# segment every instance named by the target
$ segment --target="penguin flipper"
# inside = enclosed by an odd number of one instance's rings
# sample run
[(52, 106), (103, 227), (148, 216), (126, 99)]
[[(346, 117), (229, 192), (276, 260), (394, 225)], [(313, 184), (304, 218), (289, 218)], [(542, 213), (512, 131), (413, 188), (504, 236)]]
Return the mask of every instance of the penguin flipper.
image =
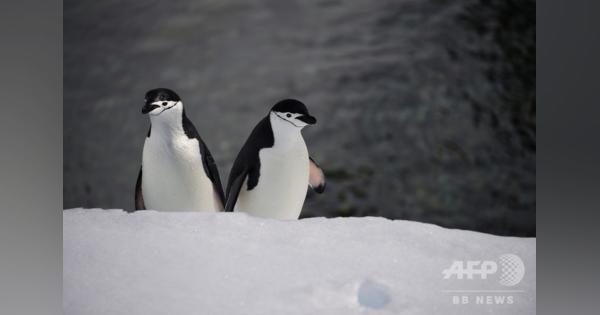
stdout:
[(325, 177), (323, 170), (319, 166), (313, 159), (312, 157), (309, 157), (309, 185), (313, 190), (319, 194), (324, 192), (326, 185)]
[(221, 202), (221, 204), (224, 208), (225, 202), (225, 196), (216, 164), (208, 148), (201, 138), (194, 125), (185, 114), (185, 110), (182, 115), (182, 123), (184, 131), (186, 135), (189, 139), (195, 139), (198, 141), (200, 149), (200, 153), (202, 157), (203, 168), (207, 176), (213, 184), (213, 188), (217, 194)]
[(247, 176), (247, 172), (242, 172), (230, 182), (230, 185), (228, 185), (227, 200), (225, 207), (225, 212), (233, 212), (236, 203), (239, 195), (239, 193)]
[(202, 157), (203, 166), (208, 178), (212, 181), (214, 190), (215, 190), (221, 202), (221, 205), (224, 209), (225, 203), (225, 197), (223, 189), (218, 171), (217, 166), (209, 150), (205, 144), (198, 138), (200, 145), (200, 149)]
[(139, 173), (137, 178), (135, 190), (135, 210), (146, 210), (145, 206), (144, 201), (142, 190), (142, 168), (140, 167)]

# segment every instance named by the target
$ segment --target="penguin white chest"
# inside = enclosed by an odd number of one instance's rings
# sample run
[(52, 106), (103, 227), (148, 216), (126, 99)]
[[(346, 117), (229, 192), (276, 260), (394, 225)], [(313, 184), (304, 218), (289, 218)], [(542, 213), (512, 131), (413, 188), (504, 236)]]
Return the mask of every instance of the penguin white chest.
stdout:
[(161, 211), (220, 211), (221, 207), (211, 182), (204, 171), (198, 141), (194, 139), (190, 139), (185, 136), (171, 137), (164, 137), (159, 134), (147, 138), (144, 146), (142, 168), (142, 188), (146, 208)]
[(299, 137), (293, 144), (286, 148), (282, 148), (276, 145), (271, 148), (264, 148), (259, 151), (260, 167), (260, 174), (257, 185), (251, 190), (247, 191), (247, 180), (243, 185), (235, 207), (235, 211), (243, 211), (256, 216), (283, 219), (298, 219), (307, 193), (309, 172), (309, 164), (307, 148), (303, 139)]

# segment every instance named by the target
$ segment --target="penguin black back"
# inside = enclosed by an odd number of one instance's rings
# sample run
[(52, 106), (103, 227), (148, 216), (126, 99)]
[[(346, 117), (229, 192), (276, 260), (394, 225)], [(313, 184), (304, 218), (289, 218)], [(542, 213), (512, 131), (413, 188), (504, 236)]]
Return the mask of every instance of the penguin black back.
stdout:
[(196, 139), (199, 143), (200, 150), (202, 158), (203, 166), (205, 172), (207, 176), (213, 183), (213, 185), (218, 194), (223, 206), (225, 205), (225, 197), (222, 186), (220, 178), (216, 164), (209, 150), (201, 138), (193, 124), (186, 115), (184, 110), (182, 114), (182, 126), (186, 135), (189, 139)]
[[(228, 196), (233, 195), (237, 196), (242, 183), (234, 183), (237, 181), (243, 181), (246, 176), (248, 177), (247, 185), (247, 189), (251, 190), (258, 184), (258, 180), (260, 176), (260, 166), (259, 151), (264, 148), (269, 148), (274, 146), (274, 137), (268, 114), (255, 127), (242, 148), (235, 161), (229, 176), (226, 194), (228, 201), (224, 211), (232, 211), (236, 201), (230, 201)], [(230, 190), (236, 185), (236, 193)]]

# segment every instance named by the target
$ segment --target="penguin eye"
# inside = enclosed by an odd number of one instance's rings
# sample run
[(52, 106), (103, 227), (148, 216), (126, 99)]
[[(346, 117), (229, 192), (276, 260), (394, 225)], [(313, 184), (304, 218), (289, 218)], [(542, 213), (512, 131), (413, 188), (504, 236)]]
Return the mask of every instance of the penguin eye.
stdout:
[(286, 115), (289, 119), (292, 115), (290, 113), (287, 113)]
[(167, 102), (162, 102), (162, 105), (165, 106), (167, 105)]

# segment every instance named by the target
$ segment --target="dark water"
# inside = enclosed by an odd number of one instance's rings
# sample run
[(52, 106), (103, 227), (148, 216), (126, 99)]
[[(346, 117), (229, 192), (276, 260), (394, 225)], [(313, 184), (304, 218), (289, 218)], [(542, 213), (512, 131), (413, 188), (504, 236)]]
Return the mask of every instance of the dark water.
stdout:
[(310, 153), (325, 169), (329, 184), (324, 195), (309, 194), (302, 216), (362, 216), (373, 215), (435, 223), (440, 225), (507, 235), (535, 235), (535, 152), (535, 1), (446, 1), (436, 0), (368, 1), (192, 1), (64, 1), (64, 208), (76, 207), (133, 208), (133, 187), (141, 159), (142, 146), (149, 122), (140, 112), (145, 91), (157, 87), (171, 87), (182, 96), (187, 112), (216, 158), (224, 182), (227, 178), (232, 162), (251, 129), (277, 100), (292, 97), (304, 101), (320, 123), (303, 131)]

